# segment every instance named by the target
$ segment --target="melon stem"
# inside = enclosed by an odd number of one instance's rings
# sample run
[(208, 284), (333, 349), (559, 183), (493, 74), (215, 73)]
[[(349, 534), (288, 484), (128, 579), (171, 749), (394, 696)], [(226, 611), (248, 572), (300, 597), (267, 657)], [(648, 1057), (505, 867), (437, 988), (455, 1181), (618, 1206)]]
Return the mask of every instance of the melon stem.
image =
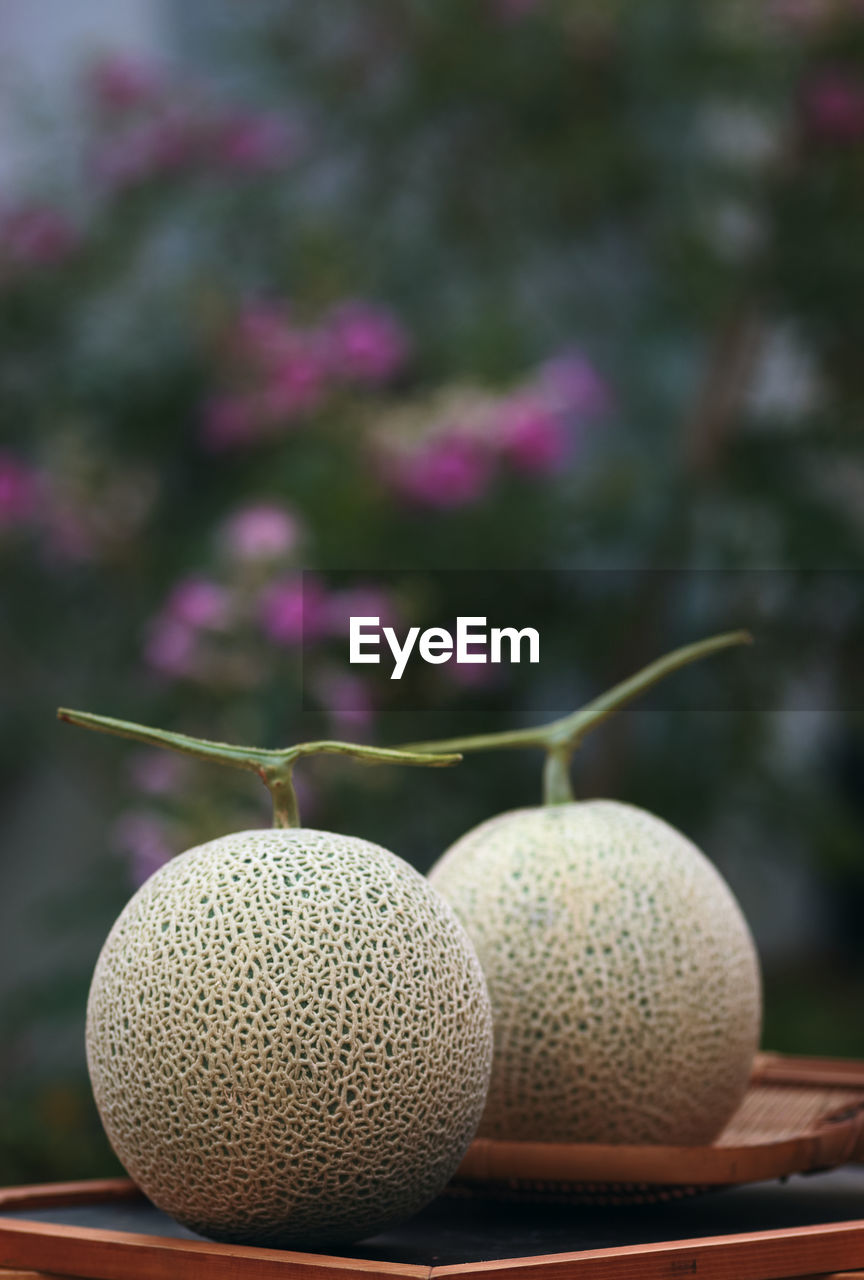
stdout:
[(753, 642), (750, 632), (741, 630), (719, 634), (676, 649), (653, 662), (572, 713), (543, 725), (522, 729), (409, 744), (403, 749), (414, 752), (464, 752), (538, 747), (546, 752), (544, 768), (544, 804), (568, 803), (574, 799), (570, 778), (570, 758), (588, 733), (670, 674), (696, 661), (727, 648)]
[(572, 750), (568, 747), (548, 750), (544, 759), (543, 781), (543, 805), (552, 805), (570, 803), (575, 799), (570, 773)]
[(256, 773), (269, 789), (273, 803), (273, 826), (279, 828), (300, 827), (300, 815), (292, 778), (294, 764), (299, 758), (320, 754), (343, 755), (367, 764), (391, 763), (411, 766), (444, 767), (457, 763), (462, 756), (453, 752), (414, 752), (406, 749), (384, 748), (331, 740), (314, 741), (274, 750), (220, 743), (87, 712), (59, 708), (57, 714), (58, 720), (162, 748), (166, 748), (205, 761), (217, 763)]
[(267, 770), (261, 775), (270, 793), (273, 805), (272, 826), (280, 829), (299, 828), (301, 823), (298, 800), (293, 782), (292, 769), (290, 765), (283, 770), (276, 767)]

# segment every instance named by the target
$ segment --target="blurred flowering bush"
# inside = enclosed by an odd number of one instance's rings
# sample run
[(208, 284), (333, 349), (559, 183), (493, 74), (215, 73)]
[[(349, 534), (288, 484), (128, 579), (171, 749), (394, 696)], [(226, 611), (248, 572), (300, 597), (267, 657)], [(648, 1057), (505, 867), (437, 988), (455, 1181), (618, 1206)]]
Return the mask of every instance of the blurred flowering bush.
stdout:
[[(4, 607), (2, 711), (7, 808), (57, 764), (97, 792), (98, 823), (123, 859), (97, 861), (93, 875), (111, 887), (98, 911), (72, 902), (61, 928), (90, 920), (76, 987), (57, 1006), (41, 977), (5, 1013), (7, 1071), (23, 1080), (36, 1058), (39, 1020), (79, 1013), (93, 951), (128, 890), (181, 846), (267, 817), (251, 787), (166, 758), (54, 734), (53, 706), (68, 703), (221, 738), (273, 744), (321, 734), (394, 740), (417, 736), (411, 719), (347, 665), (346, 622), (352, 611), (410, 624), (422, 603), (393, 588), (386, 569), (616, 569), (634, 573), (623, 611), (606, 600), (601, 576), (555, 644), (555, 685), (527, 696), (452, 662), (429, 672), (427, 735), (514, 723), (551, 700), (563, 710), (632, 667), (633, 654), (690, 639), (694, 616), (665, 589), (662, 570), (861, 568), (864, 240), (864, 13), (855, 2), (582, 4), (573, 0), (385, 0), (276, 7), (255, 1), (238, 13), (209, 5), (190, 62), (155, 68), (116, 54), (83, 70), (77, 178), (0, 201), (0, 554)], [(707, 718), (624, 748), (632, 721), (611, 729), (583, 763), (584, 788), (627, 795), (714, 842), (721, 859), (780, 847), (803, 865), (814, 849), (849, 889), (861, 816), (827, 761), (861, 739), (855, 716), (822, 716), (798, 752), (782, 744), (771, 719), (749, 707), (742, 722)], [(440, 780), (310, 771), (302, 798), (308, 819), (361, 831), (424, 863), (469, 823), (535, 792), (525, 761), (498, 761), (452, 778), (443, 806)], [(860, 600), (843, 611), (830, 680), (842, 682), (847, 707), (861, 707)], [(807, 623), (794, 594), (779, 592), (776, 614), (794, 651), (805, 652)], [(755, 912), (761, 891), (745, 872), (736, 887)], [(550, 600), (539, 585), (531, 622), (543, 628)], [(441, 609), (472, 612), (455, 594)]]

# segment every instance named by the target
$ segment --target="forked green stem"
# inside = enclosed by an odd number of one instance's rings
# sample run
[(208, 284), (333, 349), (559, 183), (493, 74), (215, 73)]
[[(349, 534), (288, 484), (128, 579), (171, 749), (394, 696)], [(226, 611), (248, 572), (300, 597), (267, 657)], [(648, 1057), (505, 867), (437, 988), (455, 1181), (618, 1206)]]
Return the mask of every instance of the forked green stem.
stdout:
[(411, 744), (403, 749), (414, 752), (477, 751), (526, 747), (540, 748), (546, 752), (543, 787), (545, 804), (568, 803), (574, 799), (570, 775), (571, 755), (589, 732), (668, 675), (693, 662), (729, 647), (752, 643), (752, 636), (747, 631), (735, 631), (714, 636), (677, 649), (655, 661), (574, 712), (544, 725), (524, 729)]
[(301, 823), (292, 777), (293, 766), (299, 758), (318, 754), (346, 755), (368, 764), (391, 763), (412, 766), (445, 767), (456, 763), (462, 758), (459, 753), (419, 752), (326, 740), (298, 744), (289, 748), (272, 750), (219, 743), (95, 714), (61, 708), (57, 712), (59, 720), (152, 745), (167, 748), (193, 757), (256, 773), (268, 787), (273, 801), (273, 827), (297, 827)]

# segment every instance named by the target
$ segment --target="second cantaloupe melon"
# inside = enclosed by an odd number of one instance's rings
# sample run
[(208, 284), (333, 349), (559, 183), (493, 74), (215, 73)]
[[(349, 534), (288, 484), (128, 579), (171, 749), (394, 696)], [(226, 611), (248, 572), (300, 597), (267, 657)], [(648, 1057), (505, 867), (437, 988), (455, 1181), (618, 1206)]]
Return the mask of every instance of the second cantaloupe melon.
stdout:
[(561, 1142), (700, 1144), (714, 1139), (743, 1099), (760, 1033), (761, 989), (758, 959), (746, 922), (727, 884), (694, 844), (662, 820), (641, 809), (608, 800), (560, 804), (505, 813), (475, 828), (455, 843), (430, 872), (431, 883), (451, 902), (475, 944), (490, 990), (496, 1034), (492, 1079), (480, 1133), (498, 1139)]

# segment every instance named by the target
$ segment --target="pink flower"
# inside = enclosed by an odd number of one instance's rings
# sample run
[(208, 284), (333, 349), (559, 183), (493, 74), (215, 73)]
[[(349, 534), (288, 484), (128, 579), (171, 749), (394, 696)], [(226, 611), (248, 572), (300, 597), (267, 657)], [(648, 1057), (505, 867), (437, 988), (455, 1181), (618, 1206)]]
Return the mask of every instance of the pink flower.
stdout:
[(360, 301), (351, 301), (343, 304), (334, 311), (325, 328), (333, 370), (342, 379), (373, 383), (387, 382), (403, 365), (407, 357), (409, 344), (405, 331), (392, 314), (382, 308)]
[(374, 722), (374, 710), (371, 695), (366, 683), (353, 673), (331, 669), (318, 675), (314, 683), (315, 693), (326, 711), (335, 731), (339, 733), (354, 734), (368, 730)]
[(0, 453), (0, 528), (26, 523), (35, 514), (39, 487), (39, 478), (35, 471), (8, 453)]
[(94, 164), (96, 174), (116, 190), (123, 190), (156, 178), (168, 176), (188, 169), (201, 159), (203, 141), (201, 123), (183, 109), (173, 106), (108, 140), (96, 154)]
[(164, 88), (164, 78), (154, 67), (128, 54), (114, 53), (102, 58), (92, 67), (89, 78), (92, 93), (99, 105), (109, 111), (133, 109), (151, 103)]
[(378, 616), (382, 625), (394, 626), (399, 621), (399, 612), (390, 594), (383, 588), (372, 585), (355, 587), (331, 594), (327, 606), (328, 624), (334, 635), (348, 635), (351, 616)]
[(257, 172), (277, 169), (296, 154), (296, 136), (284, 119), (273, 114), (238, 113), (222, 121), (216, 128), (213, 146), (215, 159), (227, 169), (245, 172)]
[(270, 586), (263, 594), (260, 606), (261, 624), (266, 635), (277, 644), (298, 645), (319, 639), (328, 633), (328, 615), (327, 598), (323, 588), (314, 578), (298, 576), (287, 578)]
[(447, 508), (469, 505), (478, 501), (485, 495), (492, 478), (493, 465), (489, 450), (467, 435), (452, 430), (425, 441), (412, 453), (400, 459), (388, 468), (390, 482), (403, 497), (428, 507)]
[(317, 336), (295, 331), (282, 353), (278, 364), (273, 370), (258, 397), (258, 404), (263, 417), (272, 420), (286, 420), (308, 412), (320, 405), (326, 391), (329, 372), (326, 354)]
[(63, 214), (53, 208), (33, 205), (11, 210), (0, 216), (0, 255), (16, 266), (26, 267), (51, 265), (63, 261), (79, 246), (78, 234)]
[(204, 406), (201, 436), (203, 445), (213, 451), (250, 444), (260, 437), (260, 412), (253, 399), (249, 396), (228, 394), (213, 397)]
[(180, 757), (161, 750), (141, 750), (133, 754), (130, 761), (129, 772), (135, 786), (139, 791), (149, 795), (168, 795), (175, 791), (188, 772), (188, 762)]
[(567, 413), (579, 418), (597, 416), (609, 410), (612, 398), (608, 387), (592, 365), (581, 353), (574, 351), (564, 353), (544, 363), (540, 368), (537, 385), (555, 406)]
[(235, 347), (240, 360), (252, 366), (251, 373), (257, 380), (254, 402), (259, 421), (288, 419), (313, 408), (322, 400), (330, 376), (329, 355), (324, 338), (313, 330), (303, 329), (292, 323), (285, 307), (259, 303), (244, 309), (239, 318), (236, 329)]
[(193, 673), (197, 656), (197, 638), (195, 630), (185, 623), (169, 617), (159, 616), (152, 622), (148, 632), (144, 653), (145, 660), (152, 669), (162, 675), (174, 678), (189, 676)]
[(480, 664), (460, 662), (453, 658), (441, 667), (443, 671), (453, 684), (463, 689), (481, 689), (496, 685), (501, 682), (500, 669), (488, 663)]
[(216, 395), (205, 405), (202, 432), (203, 443), (215, 450), (248, 444), (279, 429), (282, 425), (316, 408), (326, 395), (331, 374), (328, 351), (321, 333), (300, 328), (291, 322), (284, 307), (260, 303), (244, 308), (237, 320), (230, 353), (247, 389), (241, 392)]
[(230, 611), (230, 593), (223, 586), (208, 578), (192, 576), (184, 579), (177, 583), (170, 593), (165, 609), (166, 616), (191, 629), (221, 629), (227, 624)]
[(274, 503), (259, 503), (239, 510), (224, 523), (221, 536), (228, 554), (235, 559), (243, 561), (271, 560), (288, 555), (296, 549), (301, 535), (301, 525), (297, 517), (285, 507)]
[(164, 825), (157, 817), (145, 811), (129, 810), (119, 817), (114, 828), (114, 844), (129, 858), (132, 878), (136, 886), (142, 884), (174, 855), (167, 840)]
[(502, 450), (517, 469), (528, 472), (543, 473), (553, 472), (562, 464), (572, 447), (573, 441), (560, 412), (555, 412), (537, 396), (522, 394), (504, 402), (501, 407), (499, 430)]
[(291, 343), (294, 331), (287, 305), (264, 302), (256, 302), (243, 308), (236, 322), (236, 346), (240, 357), (268, 370), (278, 366), (286, 349)]
[(830, 16), (831, 0), (770, 0), (767, 11), (770, 17), (783, 24), (806, 31), (824, 22)]
[(825, 70), (805, 87), (803, 95), (803, 107), (806, 121), (814, 133), (825, 139), (842, 143), (854, 142), (864, 137), (864, 84), (859, 78), (854, 78), (842, 70)]

